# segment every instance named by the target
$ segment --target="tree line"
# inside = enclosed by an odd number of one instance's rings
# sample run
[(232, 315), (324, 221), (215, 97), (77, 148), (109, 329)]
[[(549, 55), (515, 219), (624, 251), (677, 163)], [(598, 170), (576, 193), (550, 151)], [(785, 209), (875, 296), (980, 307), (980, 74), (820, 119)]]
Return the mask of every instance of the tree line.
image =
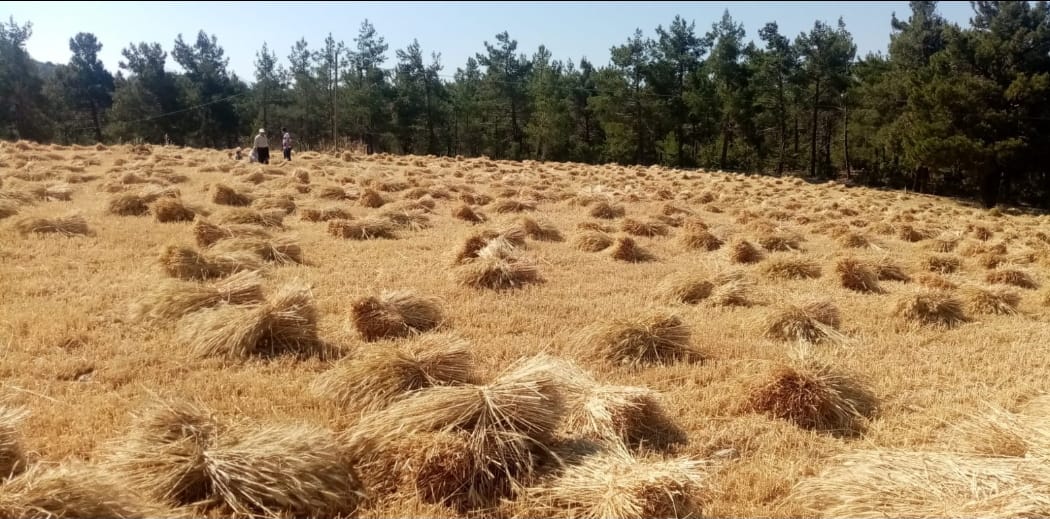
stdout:
[[(332, 149), (360, 142), (367, 152), (476, 156), (505, 159), (702, 167), (824, 179), (843, 178), (857, 184), (978, 198), (986, 205), (1023, 203), (1050, 209), (1050, 19), (1048, 2), (972, 1), (973, 16), (965, 27), (944, 20), (933, 1), (912, 1), (906, 18), (891, 17), (889, 50), (860, 57), (846, 24), (815, 21), (811, 29), (791, 38), (772, 21), (760, 29), (756, 43), (727, 12), (705, 32), (679, 16), (647, 37), (640, 29), (611, 50), (608, 66), (556, 58), (544, 45), (528, 56), (505, 31), (450, 75), (436, 52), (427, 54), (417, 40), (387, 59), (388, 43), (366, 19), (349, 45), (329, 34), (318, 47), (299, 39), (282, 59), (265, 44), (258, 50), (250, 83), (228, 69), (228, 60), (216, 37), (202, 32), (188, 42), (180, 34), (169, 51), (153, 41), (127, 45), (115, 75), (97, 59), (103, 44), (90, 32), (71, 37), (69, 64), (38, 64), (25, 51), (33, 26), (10, 21), (0, 27), (0, 138), (76, 143), (105, 142), (144, 142), (225, 148), (247, 145), (254, 128), (290, 127), (302, 149)], [(170, 58), (182, 71), (166, 70)]]

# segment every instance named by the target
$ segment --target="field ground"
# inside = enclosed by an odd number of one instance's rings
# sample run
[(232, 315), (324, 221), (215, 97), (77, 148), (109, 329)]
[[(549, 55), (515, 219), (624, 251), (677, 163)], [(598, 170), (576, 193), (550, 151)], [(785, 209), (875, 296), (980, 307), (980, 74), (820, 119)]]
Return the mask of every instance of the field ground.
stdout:
[[(192, 401), (222, 422), (257, 431), (270, 424), (314, 425), (334, 432), (341, 442), (378, 427), (409, 398), (395, 393), (366, 413), (357, 394), (340, 403), (314, 388), (334, 366), (348, 366), (380, 351), (465, 340), (475, 383), (498, 385), (494, 377), (517, 361), (545, 353), (590, 373), (593, 384), (646, 388), (646, 410), (668, 422), (668, 429), (631, 431), (614, 415), (615, 434), (590, 434), (594, 445), (616, 451), (631, 466), (659, 472), (661, 460), (688, 460), (647, 483), (610, 482), (572, 467), (603, 461), (598, 454), (512, 479), (530, 489), (507, 493), (492, 508), (439, 506), (413, 485), (370, 488), (355, 514), (366, 517), (601, 514), (632, 517), (664, 512), (711, 516), (1045, 515), (1050, 512), (1050, 477), (1029, 474), (1050, 446), (1035, 403), (1050, 390), (1047, 272), (1050, 261), (1050, 218), (979, 209), (932, 197), (760, 176), (650, 168), (447, 158), (304, 154), (263, 167), (236, 162), (222, 151), (158, 147), (68, 148), (18, 142), (0, 148), (0, 403), (28, 413), (13, 424), (28, 464), (106, 466), (113, 445), (134, 432), (137, 415), (159, 402)], [(223, 249), (195, 242), (195, 225), (233, 222), (231, 201), (284, 221), (265, 230), (286, 255), (261, 251), (257, 255), (265, 298), (296, 282), (304, 282), (316, 311), (316, 342), (307, 303), (285, 307), (284, 322), (266, 302), (241, 312), (232, 304), (146, 320), (132, 310), (191, 269), (166, 247), (177, 244), (206, 255)], [(539, 375), (531, 398), (558, 398), (540, 405), (539, 426), (501, 424), (553, 449), (584, 433), (566, 420), (591, 393), (561, 365), (558, 375)], [(934, 477), (916, 467), (899, 489), (862, 476), (864, 469), (909, 471), (905, 462), (876, 467), (875, 457), (892, 456), (969, 466)], [(289, 507), (224, 497), (168, 500), (206, 514), (229, 507), (238, 512), (283, 515)], [(414, 317), (390, 299), (374, 314), (354, 313), (364, 298), (400, 289), (424, 307), (417, 333), (396, 337)], [(280, 325), (294, 330), (286, 348), (320, 342), (320, 355), (230, 353), (234, 343), (250, 350), (282, 342)], [(206, 288), (250, 264), (244, 252), (213, 260), (211, 280), (182, 282)], [(158, 222), (163, 199), (179, 200), (199, 221)], [(39, 476), (31, 471), (0, 486), (0, 510), (19, 510), (18, 479)], [(58, 233), (28, 219), (75, 215), (83, 217), (88, 233), (68, 224)], [(465, 241), (488, 229), (481, 257), (455, 260)], [(437, 428), (416, 423), (397, 434), (426, 444)], [(395, 321), (376, 341), (365, 336), (371, 318)], [(338, 208), (353, 217), (324, 222), (310, 209)], [(614, 244), (582, 251), (581, 236), (600, 242), (601, 225)], [(971, 469), (980, 475), (972, 486), (948, 482)], [(477, 284), (485, 281), (521, 282), (500, 290)], [(624, 237), (648, 253), (647, 261), (624, 261), (638, 256)], [(365, 482), (374, 466), (362, 461), (355, 468)], [(255, 330), (253, 338), (229, 338), (239, 327)], [(859, 464), (850, 475), (834, 469), (849, 460)], [(353, 239), (359, 233), (393, 233), (387, 238)], [(486, 221), (464, 221), (465, 205)], [(0, 469), (4, 466), (4, 433), (0, 430)], [(594, 508), (612, 499), (620, 509)]]

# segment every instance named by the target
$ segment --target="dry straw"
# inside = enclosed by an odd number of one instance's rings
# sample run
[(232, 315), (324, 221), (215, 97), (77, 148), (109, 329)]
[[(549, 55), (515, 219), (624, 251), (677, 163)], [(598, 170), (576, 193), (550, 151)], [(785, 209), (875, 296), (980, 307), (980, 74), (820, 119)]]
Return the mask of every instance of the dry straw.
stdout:
[(261, 277), (254, 271), (245, 271), (233, 275), (216, 283), (195, 283), (176, 280), (165, 280), (156, 288), (142, 295), (132, 307), (131, 314), (133, 320), (144, 320), (159, 322), (176, 319), (199, 310), (225, 304), (236, 305), (257, 303), (264, 300)]
[(658, 311), (650, 311), (631, 318), (619, 318), (594, 324), (582, 330), (577, 340), (577, 349), (595, 360), (630, 366), (642, 366), (668, 364), (680, 361), (693, 361), (701, 359), (702, 355), (691, 346), (690, 330), (677, 315)]
[(386, 291), (378, 296), (369, 296), (356, 300), (351, 307), (351, 323), (364, 340), (369, 341), (390, 338), (403, 337), (431, 330), (439, 326), (444, 319), (440, 301), (436, 298), (422, 296), (410, 290)]
[(690, 517), (698, 516), (703, 510), (698, 498), (704, 495), (705, 463), (684, 458), (654, 461), (637, 459), (624, 449), (612, 449), (593, 456), (588, 456), (580, 463), (569, 467), (556, 478), (540, 486), (527, 489), (522, 504), (528, 517), (538, 516), (556, 518), (597, 517), (615, 519)]
[(747, 406), (750, 410), (768, 415), (773, 418), (789, 421), (802, 428), (842, 435), (852, 435), (862, 430), (866, 419), (875, 410), (875, 397), (861, 384), (850, 376), (840, 373), (830, 365), (812, 360), (804, 360), (793, 365), (778, 366), (766, 377), (755, 384), (748, 396)]
[(265, 302), (248, 305), (225, 305), (187, 315), (178, 322), (177, 336), (180, 342), (189, 346), (194, 354), (201, 357), (213, 356), (229, 358), (244, 358), (256, 355), (275, 355), (288, 353), (303, 356), (319, 353), (321, 345), (317, 335), (317, 317), (312, 295), (307, 287), (295, 284), (284, 286), (274, 295)]
[(151, 498), (177, 506), (182, 505), (245, 516), (328, 516), (354, 513), (364, 492), (351, 466), (348, 453), (334, 433), (312, 425), (225, 424), (200, 407), (184, 403), (174, 403), (154, 407), (137, 417), (128, 436), (114, 443), (105, 464), (115, 474), (128, 484)]
[(214, 224), (198, 216), (191, 229), (194, 235), (197, 244), (201, 247), (208, 247), (221, 240), (237, 237), (252, 237), (266, 239), (270, 238), (270, 234), (264, 229), (255, 225), (243, 224), (219, 225)]
[(443, 334), (434, 336), (425, 336), (406, 344), (400, 344), (395, 347), (369, 350), (361, 356), (342, 360), (316, 379), (310, 387), (314, 393), (346, 409), (357, 411), (376, 411), (419, 390), (433, 386), (477, 383), (469, 342), (457, 337)]
[(49, 218), (31, 217), (27, 217), (17, 220), (14, 225), (15, 228), (21, 235), (26, 236), (32, 234), (58, 234), (66, 236), (85, 235), (92, 234), (84, 217), (76, 214), (61, 217)]
[(171, 244), (163, 249), (159, 257), (159, 262), (165, 273), (172, 277), (185, 280), (207, 280), (225, 277), (243, 271), (258, 270), (262, 268), (262, 262), (254, 254), (246, 252), (224, 253), (201, 253), (190, 247)]
[(765, 336), (772, 339), (790, 341), (799, 341), (813, 343), (844, 340), (845, 336), (838, 331), (840, 324), (839, 310), (829, 301), (813, 301), (808, 303), (796, 304), (785, 304), (769, 313), (764, 319), (762, 324), (765, 331)]
[(935, 452), (920, 452), (885, 450), (865, 450), (838, 455), (828, 461), (829, 467), (817, 475), (802, 481), (791, 492), (790, 501), (799, 505), (809, 514), (831, 517), (881, 518), (886, 517), (1042, 517), (1050, 507), (1050, 497), (1046, 490), (1050, 485), (1044, 462), (1034, 459), (1002, 458)]

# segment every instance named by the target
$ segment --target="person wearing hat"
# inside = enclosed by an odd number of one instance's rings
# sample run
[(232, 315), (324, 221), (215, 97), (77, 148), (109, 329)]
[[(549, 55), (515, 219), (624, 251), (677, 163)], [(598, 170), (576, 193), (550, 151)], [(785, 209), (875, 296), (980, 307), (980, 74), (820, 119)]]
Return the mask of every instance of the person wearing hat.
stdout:
[(262, 164), (269, 164), (269, 151), (268, 140), (265, 134), (265, 129), (260, 129), (254, 141), (254, 148), (258, 154), (258, 161)]

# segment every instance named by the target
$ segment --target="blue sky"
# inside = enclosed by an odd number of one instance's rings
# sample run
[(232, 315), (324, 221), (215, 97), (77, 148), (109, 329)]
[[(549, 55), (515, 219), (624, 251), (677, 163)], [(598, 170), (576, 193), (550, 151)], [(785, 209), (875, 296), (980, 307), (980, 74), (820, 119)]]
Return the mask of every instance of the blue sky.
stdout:
[[(885, 51), (889, 41), (891, 12), (905, 19), (909, 11), (907, 2), (431, 2), (0, 2), (0, 17), (33, 22), (33, 35), (27, 47), (37, 60), (65, 63), (69, 58), (68, 41), (76, 32), (93, 32), (103, 44), (101, 58), (109, 70), (116, 72), (121, 49), (136, 41), (159, 42), (169, 54), (178, 33), (191, 42), (199, 29), (215, 35), (230, 61), (230, 69), (251, 82), (254, 56), (265, 40), (284, 63), (293, 43), (303, 36), (316, 49), (328, 33), (352, 47), (362, 20), (369, 19), (390, 46), (386, 67), (394, 66), (394, 50), (406, 47), (416, 37), (427, 55), (433, 50), (442, 54), (443, 74), (450, 75), (471, 56), (484, 50), (484, 41), (494, 42), (496, 34), (505, 30), (518, 42), (518, 50), (531, 56), (540, 44), (545, 44), (557, 59), (586, 57), (596, 65), (608, 64), (609, 48), (625, 41), (638, 27), (648, 36), (654, 35), (657, 24), (667, 27), (676, 14), (696, 23), (697, 34), (705, 33), (726, 8), (745, 27), (748, 39), (757, 39), (757, 30), (769, 21), (777, 21), (783, 34), (795, 37), (821, 19), (833, 24), (842, 15), (862, 55), (870, 51)], [(968, 2), (940, 2), (939, 11), (951, 21), (966, 25), (972, 13)], [(169, 55), (169, 69), (177, 69)]]

